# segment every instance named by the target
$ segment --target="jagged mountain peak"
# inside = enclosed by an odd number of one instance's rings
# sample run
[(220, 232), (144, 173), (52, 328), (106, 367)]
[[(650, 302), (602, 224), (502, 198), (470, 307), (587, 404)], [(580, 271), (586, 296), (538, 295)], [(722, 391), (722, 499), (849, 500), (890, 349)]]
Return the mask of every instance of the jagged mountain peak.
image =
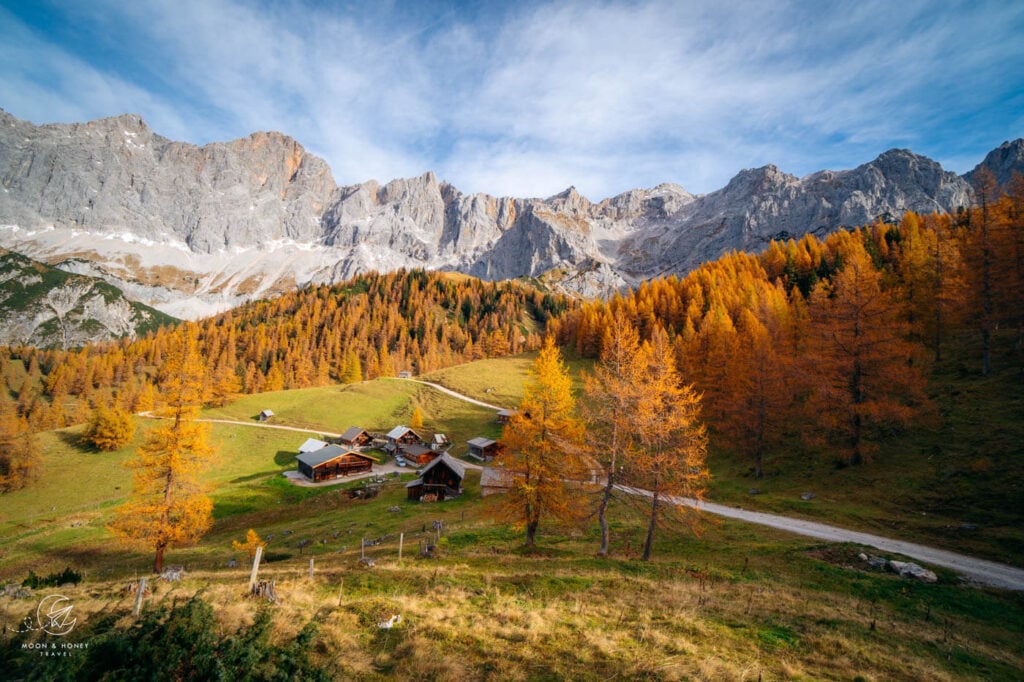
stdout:
[[(460, 271), (494, 279), (539, 275), (558, 269), (562, 286), (595, 295), (660, 274), (680, 273), (732, 249), (760, 250), (770, 239), (863, 224), (887, 213), (896, 217), (905, 211), (952, 210), (971, 201), (967, 183), (931, 160), (902, 149), (890, 150), (852, 170), (822, 171), (800, 179), (771, 164), (741, 171), (723, 188), (697, 197), (673, 182), (629, 191), (594, 203), (572, 186), (546, 199), (464, 194), (429, 171), (414, 177), (337, 187), (327, 163), (287, 135), (267, 130), (228, 142), (196, 146), (159, 137), (135, 114), (80, 124), (32, 125), (0, 110), (0, 244), (53, 263), (74, 254), (79, 267), (125, 287), (135, 297), (178, 317), (197, 317), (257, 297), (309, 284), (342, 280), (365, 271), (417, 267)], [(1010, 143), (997, 159), (1019, 157), (1020, 144)]]
[(969, 182), (973, 182), (974, 177), (979, 170), (984, 167), (991, 171), (995, 177), (998, 185), (1003, 189), (1007, 188), (1013, 177), (1014, 173), (1024, 175), (1024, 138), (1019, 138), (1012, 141), (1005, 141), (998, 147), (989, 152), (983, 161), (964, 176)]

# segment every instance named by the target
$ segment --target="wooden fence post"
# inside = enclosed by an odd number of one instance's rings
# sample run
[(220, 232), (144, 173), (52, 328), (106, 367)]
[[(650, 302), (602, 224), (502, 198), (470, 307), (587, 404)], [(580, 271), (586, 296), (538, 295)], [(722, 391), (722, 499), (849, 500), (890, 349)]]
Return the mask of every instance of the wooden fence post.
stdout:
[(138, 616), (140, 612), (144, 592), (147, 588), (148, 584), (148, 578), (144, 577), (139, 580), (135, 603), (133, 609), (133, 616)]
[(251, 593), (256, 583), (260, 561), (262, 556), (263, 550), (263, 546), (258, 546), (254, 557), (248, 588), (248, 592)]
[(311, 557), (309, 561), (309, 577), (312, 578), (314, 577), (314, 559)]
[(404, 537), (404, 532), (400, 533), (399, 545), (398, 558), (400, 564), (402, 560), (402, 556)]

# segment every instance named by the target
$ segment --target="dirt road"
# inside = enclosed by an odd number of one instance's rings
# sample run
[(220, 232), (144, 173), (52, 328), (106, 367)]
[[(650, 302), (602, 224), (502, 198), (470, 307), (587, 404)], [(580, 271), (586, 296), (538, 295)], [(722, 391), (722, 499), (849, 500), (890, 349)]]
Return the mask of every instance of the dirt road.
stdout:
[[(771, 527), (806, 536), (837, 542), (852, 542), (876, 548), (883, 551), (899, 554), (938, 566), (951, 569), (977, 583), (999, 588), (1020, 591), (1024, 590), (1024, 570), (998, 563), (966, 556), (952, 552), (866, 533), (844, 529), (820, 523), (731, 507), (710, 502), (681, 498), (672, 498), (671, 503), (685, 505), (716, 515)], [(616, 487), (627, 494), (650, 497), (649, 491), (623, 486)]]

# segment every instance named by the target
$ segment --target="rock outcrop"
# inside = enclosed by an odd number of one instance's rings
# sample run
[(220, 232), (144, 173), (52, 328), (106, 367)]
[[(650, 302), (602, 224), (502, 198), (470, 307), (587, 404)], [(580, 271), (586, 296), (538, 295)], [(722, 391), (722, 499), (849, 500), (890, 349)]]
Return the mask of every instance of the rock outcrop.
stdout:
[[(968, 181), (907, 150), (892, 150), (853, 170), (820, 172), (799, 179), (772, 166), (742, 171), (723, 189), (698, 197), (673, 184), (631, 191), (594, 203), (572, 188), (546, 199), (496, 197), (462, 192), (428, 172), (419, 177), (338, 187), (326, 163), (280, 133), (256, 133), (242, 140), (198, 146), (170, 141), (152, 132), (139, 117), (128, 115), (81, 124), (35, 126), (0, 111), (0, 245), (72, 271), (103, 277), (133, 297), (178, 317), (194, 318), (302, 285), (340, 281), (365, 271), (417, 267), (459, 271), (490, 279), (542, 277), (553, 286), (587, 295), (605, 295), (654, 275), (682, 273), (731, 249), (759, 251), (772, 239), (826, 232), (887, 217), (898, 218), (904, 211), (951, 211), (972, 201)], [(1021, 140), (990, 162), (1000, 168), (1019, 167)]]
[(104, 341), (127, 336), (131, 337), (172, 320), (158, 311), (128, 300), (116, 289), (100, 279), (66, 273), (11, 252), (0, 252), (0, 345), (29, 345), (44, 348), (74, 348), (96, 341)]

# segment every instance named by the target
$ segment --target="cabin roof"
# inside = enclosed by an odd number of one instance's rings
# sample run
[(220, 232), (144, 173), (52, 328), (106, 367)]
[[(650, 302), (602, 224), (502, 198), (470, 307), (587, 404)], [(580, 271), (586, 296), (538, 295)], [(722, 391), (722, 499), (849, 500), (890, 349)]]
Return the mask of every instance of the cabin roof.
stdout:
[(331, 460), (347, 455), (351, 455), (377, 462), (377, 458), (370, 455), (336, 445), (330, 445), (313, 452), (304, 453), (296, 456), (297, 460), (302, 463), (315, 468)]
[(269, 409), (265, 409), (260, 412), (260, 415), (268, 417), (273, 416), (274, 416), (274, 412)]
[(364, 429), (356, 426), (352, 426), (341, 435), (342, 440), (350, 441), (354, 440), (364, 433), (366, 433)]
[(307, 453), (316, 451), (328, 446), (328, 443), (318, 439), (310, 438), (299, 446), (298, 451), (300, 453)]
[(419, 472), (421, 479), (428, 471), (442, 463), (443, 463), (451, 470), (458, 475), (460, 479), (465, 477), (465, 467), (463, 463), (457, 460), (447, 453), (443, 453), (428, 464)]
[(400, 445), (400, 450), (412, 456), (416, 456), (428, 453), (436, 452), (427, 446), (419, 444)]
[(387, 433), (387, 438), (392, 439), (397, 439), (402, 437), (407, 433), (411, 432), (418, 437), (420, 436), (414, 430), (409, 427), (402, 425), (400, 425), (395, 427)]
[(494, 445), (496, 441), (482, 437), (478, 437), (467, 441), (469, 445), (474, 446), (481, 448), (486, 448)]
[(481, 472), (481, 476), (480, 483), (481, 487), (508, 488), (512, 486), (514, 477), (513, 473), (504, 469), (492, 467), (484, 467)]

